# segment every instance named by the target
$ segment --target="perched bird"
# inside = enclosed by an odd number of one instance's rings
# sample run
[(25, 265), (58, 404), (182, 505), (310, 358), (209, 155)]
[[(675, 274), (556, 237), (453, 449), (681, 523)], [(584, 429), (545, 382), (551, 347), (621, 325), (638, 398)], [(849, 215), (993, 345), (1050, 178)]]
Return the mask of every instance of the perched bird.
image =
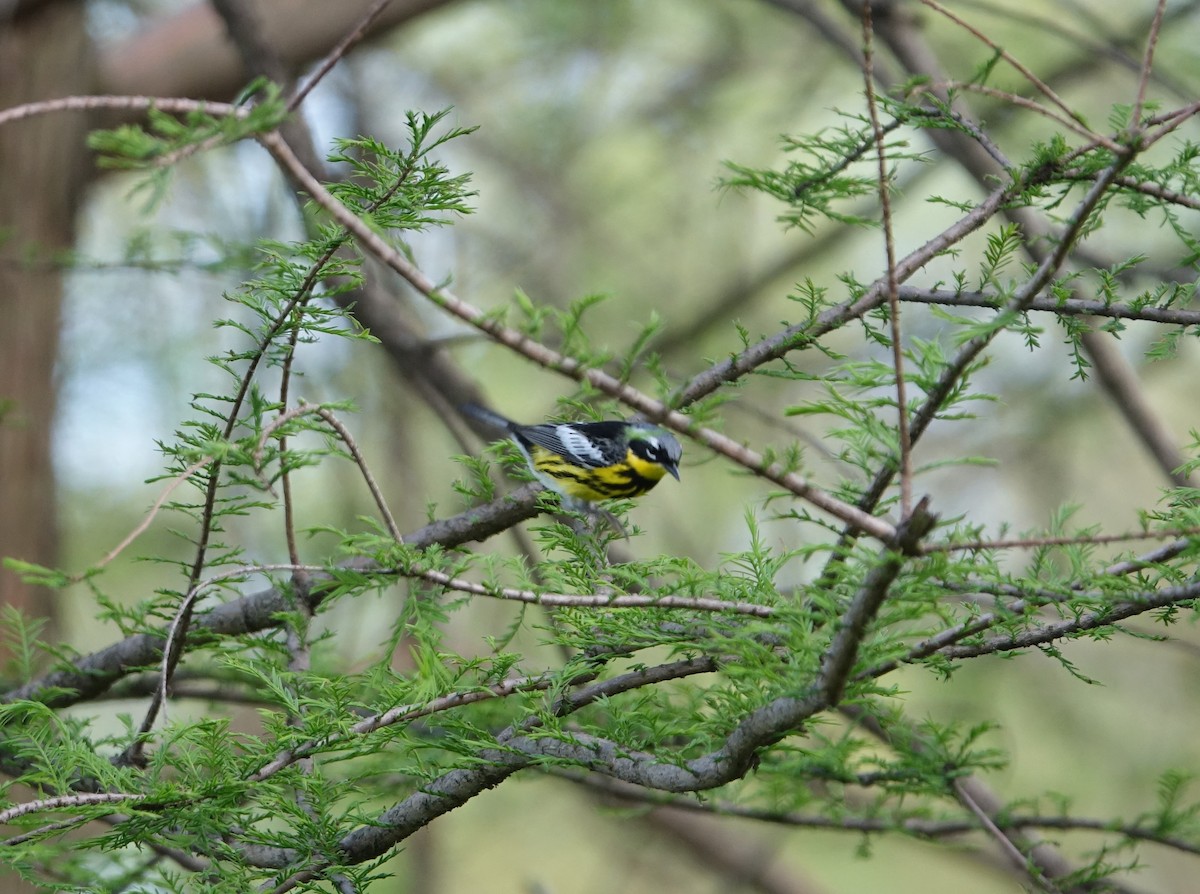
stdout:
[(494, 412), (473, 404), (464, 404), (462, 410), (510, 436), (524, 455), (536, 477), (547, 487), (559, 493), (571, 507), (589, 511), (594, 502), (606, 499), (636, 497), (648, 492), (668, 473), (679, 480), (678, 466), (682, 452), (680, 442), (668, 431), (650, 423), (617, 421), (520, 425)]

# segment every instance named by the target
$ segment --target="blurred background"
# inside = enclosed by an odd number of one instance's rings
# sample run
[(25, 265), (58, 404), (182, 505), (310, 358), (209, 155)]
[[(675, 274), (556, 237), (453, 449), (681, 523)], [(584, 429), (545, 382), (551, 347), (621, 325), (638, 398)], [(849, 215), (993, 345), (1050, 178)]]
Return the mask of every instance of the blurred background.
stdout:
[[(784, 207), (760, 195), (722, 188), (728, 162), (764, 168), (786, 162), (782, 136), (845, 126), (863, 112), (859, 21), (838, 2), (484, 0), (396, 2), (304, 104), (304, 118), (321, 153), (338, 137), (368, 134), (392, 146), (405, 142), (405, 111), (451, 109), (449, 123), (480, 128), (437, 153), (455, 173), (471, 171), (476, 213), (412, 240), (419, 266), (479, 307), (507, 307), (518, 289), (539, 305), (563, 307), (590, 294), (605, 297), (588, 315), (593, 342), (620, 355), (655, 315), (662, 323), (655, 345), (675, 386), (741, 346), (803, 316), (792, 295), (805, 280), (842, 295), (847, 272), (866, 283), (884, 270), (880, 233), (819, 220), (809, 231), (781, 224)], [(99, 171), (82, 147), (89, 118), (74, 112), (0, 127), (0, 400), (0, 553), (78, 571), (95, 562), (142, 519), (162, 488), (160, 441), (170, 441), (195, 392), (218, 392), (230, 383), (207, 359), (243, 344), (211, 321), (233, 312), (222, 293), (238, 288), (254, 240), (303, 238), (297, 207), (269, 157), (253, 143), (187, 158), (156, 193), (138, 176)], [(864, 841), (853, 834), (735, 825), (762, 877), (734, 878), (707, 865), (713, 831), (698, 819), (695, 836), (597, 803), (567, 782), (528, 777), (510, 783), (448, 816), (396, 861), (396, 891), (778, 891), (1003, 892), (1017, 887), (1001, 870), (980, 872), (977, 854), (909, 841)], [(1038, 658), (964, 665), (952, 692), (919, 668), (902, 674), (912, 717), (1008, 718), (996, 738), (1015, 760), (991, 781), (1009, 799), (1055, 790), (1073, 797), (1078, 814), (1133, 816), (1154, 804), (1156, 776), (1168, 767), (1196, 767), (1198, 643), (1190, 618), (1165, 649), (1129, 637), (1118, 649), (1071, 645), (1071, 659), (1104, 686), (1087, 690)], [(1015, 336), (1001, 337), (979, 382), (1001, 399), (977, 407), (977, 421), (932, 430), (917, 462), (980, 454), (995, 465), (941, 470), (917, 481), (946, 518), (962, 512), (988, 529), (1042, 526), (1065, 505), (1076, 507), (1075, 522), (1130, 530), (1170, 481), (1094, 379), (1078, 378), (1054, 320), (1037, 319), (1045, 330), (1037, 351)], [(42, 97), (98, 92), (228, 98), (250, 78), (211, 7), (187, 2), (17, 2), (0, 5), (0, 109)], [(354, 401), (350, 422), (404, 530), (464, 507), (453, 487), (462, 448), (380, 352), (332, 339), (302, 352), (297, 398)], [(953, 10), (1014, 54), (1101, 131), (1114, 101), (1132, 102), (1152, 2), (954, 2)], [(636, 554), (687, 554), (704, 563), (747, 544), (746, 510), (757, 512), (772, 543), (794, 547), (795, 522), (772, 522), (767, 488), (690, 447), (680, 486), (669, 480), (634, 510)], [(553, 415), (569, 384), (499, 350), (390, 282), (426, 334), (481, 379), (493, 407), (522, 422)], [(782, 412), (817, 395), (790, 382), (756, 376), (722, 411), (725, 430), (759, 450), (803, 445), (808, 472), (821, 484), (846, 473), (821, 444), (822, 423)], [(895, 231), (900, 253), (921, 245), (960, 215), (948, 202), (975, 201), (984, 189), (931, 142), (909, 144), (924, 159), (901, 167)], [(1130, 325), (1116, 346), (1139, 377), (1147, 405), (1185, 457), (1196, 426), (1196, 349), (1185, 340), (1172, 358), (1147, 366), (1142, 354), (1163, 332), (1146, 323)], [(293, 75), (305, 72), (353, 26), (368, 4), (258, 3), (266, 41)], [(1168, 109), (1200, 96), (1200, 3), (1169, 3), (1150, 92)], [(1131, 215), (1115, 216), (1091, 248), (1104, 264), (1144, 253), (1143, 278), (1193, 280), (1174, 235)], [(88, 652), (117, 637), (94, 622), (87, 587), (50, 595), (23, 587), (4, 570), (2, 598), (49, 619), (54, 638)], [(354, 527), (372, 508), (352, 466), (333, 463), (298, 478), (302, 523)], [(966, 81), (993, 57), (972, 35), (916, 3), (880, 4), (921, 33), (942, 72)], [(1018, 161), (1055, 127), (987, 96), (969, 99), (1002, 150)], [(122, 560), (105, 573), (104, 591), (133, 603), (161, 585), (160, 567)], [(1155, 851), (1137, 877), (1153, 892), (1194, 891), (1189, 868), (1177, 854)], [(277, 562), (284, 554), (279, 527), (253, 522), (237, 533), (252, 559)], [(371, 652), (371, 612), (388, 612), (387, 603), (355, 609), (337, 646), (349, 655)], [(188, 546), (160, 523), (137, 542), (135, 554), (188, 556)], [(966, 254), (929, 267), (915, 280), (928, 287), (978, 263)], [(887, 356), (854, 332), (839, 333), (830, 347), (866, 359)], [(918, 308), (904, 317), (908, 334), (932, 339), (943, 324)], [(896, 84), (910, 75), (884, 45), (878, 71)], [(1030, 85), (1001, 65), (990, 83), (1022, 93)], [(818, 373), (826, 357), (807, 351), (794, 362)], [(317, 536), (302, 547), (314, 562), (328, 554)], [(983, 252), (985, 233), (963, 250)], [(465, 649), (482, 631), (462, 630)]]

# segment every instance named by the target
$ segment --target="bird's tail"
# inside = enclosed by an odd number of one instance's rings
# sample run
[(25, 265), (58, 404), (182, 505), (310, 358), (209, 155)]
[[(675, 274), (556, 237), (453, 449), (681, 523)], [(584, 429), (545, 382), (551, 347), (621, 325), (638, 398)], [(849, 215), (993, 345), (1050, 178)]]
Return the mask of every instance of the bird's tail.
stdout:
[(479, 405), (470, 402), (458, 405), (459, 411), (465, 415), (473, 417), (487, 426), (506, 434), (511, 432), (517, 424), (500, 414)]

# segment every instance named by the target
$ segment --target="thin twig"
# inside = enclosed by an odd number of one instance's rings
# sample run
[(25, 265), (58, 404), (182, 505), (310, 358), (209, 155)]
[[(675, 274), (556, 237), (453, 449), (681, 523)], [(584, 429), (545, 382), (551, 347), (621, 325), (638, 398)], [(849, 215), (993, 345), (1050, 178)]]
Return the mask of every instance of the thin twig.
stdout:
[(1141, 556), (1115, 563), (1104, 570), (1104, 574), (1112, 576), (1121, 576), (1143, 570), (1153, 564), (1169, 561), (1191, 547), (1192, 540), (1182, 539), (1169, 544), (1167, 544)]
[(1053, 536), (995, 540), (982, 540), (926, 544), (922, 548), (923, 554), (971, 551), (1013, 549), (1032, 549), (1057, 546), (1082, 545), (1092, 545), (1174, 537), (1193, 537), (1200, 534), (1200, 526), (1160, 530), (1071, 536)]
[(1140, 145), (1143, 150), (1148, 148), (1172, 133), (1186, 121), (1195, 116), (1200, 110), (1200, 99), (1194, 102), (1168, 113), (1150, 119), (1147, 123), (1147, 127), (1155, 127), (1154, 133), (1145, 135), (1142, 139)]
[[(1093, 316), (1183, 326), (1200, 326), (1200, 311), (1173, 307), (1138, 307), (1128, 304), (1108, 304), (1102, 301), (1073, 298), (1056, 299), (1041, 296), (1029, 302), (1026, 310), (1058, 314), (1065, 316)], [(961, 291), (901, 286), (899, 290), (900, 300), (905, 302), (999, 309), (1003, 303), (1002, 297), (993, 292)]]
[(331, 411), (323, 407), (302, 402), (299, 406), (279, 414), (261, 433), (253, 458), (256, 468), (261, 468), (263, 451), (266, 443), (277, 430), (296, 418), (309, 414), (319, 415), (336, 432), (340, 440), (346, 445), (366, 484), (390, 534), (398, 542), (402, 540), (402, 535), (388, 506), (385, 498), (359, 447), (350, 432)]
[(38, 827), (0, 840), (0, 848), (16, 847), (25, 843), (62, 832), (72, 830), (91, 821), (96, 818), (88, 815), (79, 815), (48, 823)]
[[(733, 356), (714, 364), (688, 381), (675, 395), (673, 404), (685, 407), (713, 393), (723, 386), (734, 383), (764, 365), (815, 342), (823, 336), (842, 327), (848, 322), (862, 317), (881, 306), (886, 300), (887, 281), (885, 277), (874, 281), (861, 296), (826, 309), (814, 319), (793, 325), (750, 346)], [(1002, 207), (1030, 185), (1022, 182), (1013, 182), (994, 189), (964, 216), (898, 262), (895, 277), (904, 282), (935, 258), (987, 224)]]
[(363, 15), (353, 29), (342, 38), (320, 63), (306, 82), (296, 89), (288, 101), (287, 108), (289, 112), (295, 111), (314, 88), (336, 65), (352, 47), (362, 40), (371, 24), (385, 9), (392, 0), (376, 0), (372, 7)]
[(758, 617), (771, 617), (777, 610), (773, 606), (744, 602), (732, 602), (715, 598), (602, 593), (589, 594), (548, 593), (504, 587), (491, 587), (451, 576), (436, 570), (401, 572), (415, 576), (448, 589), (479, 596), (556, 607), (666, 608), (713, 612), (727, 612)]
[(1136, 97), (1132, 110), (1130, 120), (1130, 127), (1137, 131), (1142, 131), (1141, 117), (1146, 101), (1148, 85), (1153, 66), (1153, 60), (1167, 4), (1165, 0), (1158, 0), (1154, 16), (1149, 29), (1138, 85)]
[(885, 246), (887, 273), (887, 291), (892, 355), (898, 416), (898, 432), (900, 464), (901, 517), (908, 518), (912, 508), (912, 445), (910, 436), (901, 324), (901, 318), (890, 192), (891, 188), (883, 131), (880, 122), (874, 86), (873, 61), (873, 28), (870, 2), (863, 2), (862, 22), (864, 45), (864, 78), (868, 110), (875, 142), (878, 166), (878, 181)]
[(1035, 101), (1011, 92), (972, 82), (950, 81), (939, 82), (935, 85), (949, 91), (958, 90), (977, 94), (1000, 100), (1043, 116), (1085, 138), (1095, 145), (1103, 146), (1113, 152), (1122, 151), (1121, 144), (1110, 137), (1096, 132), (1078, 123), (1076, 119), (1062, 116)]
[(125, 537), (87, 572), (82, 572), (71, 577), (71, 582), (78, 582), (94, 570), (102, 569), (114, 560), (142, 534), (147, 530), (166, 502), (171, 493), (206, 465), (213, 461), (213, 457), (204, 457), (186, 468), (175, 477), (160, 494), (146, 515)]
[[(921, 0), (922, 3), (958, 25), (995, 52), (1028, 80), (1032, 85), (1071, 119), (1083, 125), (1082, 117), (1077, 113), (1027, 67), (982, 32), (942, 6), (934, 0)], [(1088, 131), (1093, 138), (1098, 136)]]
[(880, 662), (859, 672), (853, 677), (855, 681), (880, 678), (903, 666), (910, 665), (932, 656), (965, 639), (982, 633), (1004, 620), (1008, 620), (1018, 615), (1026, 609), (1026, 603), (1020, 599), (1004, 607), (1004, 611), (988, 613), (946, 629), (917, 643), (900, 656)]
[(975, 816), (983, 828), (997, 843), (1001, 850), (1019, 872), (1026, 874), (1040, 889), (1051, 894), (1059, 894), (1060, 889), (1049, 880), (1041, 869), (1024, 855), (1012, 840), (996, 824), (991, 817), (976, 801), (961, 780), (956, 779), (950, 784), (957, 800)]

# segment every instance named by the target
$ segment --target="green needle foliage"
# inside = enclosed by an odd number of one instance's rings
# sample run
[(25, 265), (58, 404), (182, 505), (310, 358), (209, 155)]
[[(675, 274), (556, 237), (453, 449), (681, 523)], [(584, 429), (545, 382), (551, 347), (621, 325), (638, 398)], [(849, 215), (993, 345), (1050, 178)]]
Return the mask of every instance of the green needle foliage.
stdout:
[[(606, 419), (642, 406), (618, 385), (673, 404), (689, 458), (717, 465), (738, 497), (676, 524), (738, 518), (743, 547), (708, 556), (651, 548), (623, 502), (610, 505), (631, 538), (527, 485), (498, 485), (501, 474), (529, 478), (509, 446), (458, 457), (458, 481), (389, 499), (430, 510), (426, 528), (395, 531), (385, 501), (353, 527), (296, 496), (307, 473), (336, 467), (341, 480), (370, 479), (379, 466), (346, 433), (356, 408), (346, 394), (308, 403), (299, 370), (313, 346), (342, 341), (350, 356), (414, 348), (363, 327), (358, 302), (383, 268), (417, 260), (412, 238), (472, 213), (471, 179), (444, 159), (473, 133), (438, 114), (410, 113), (402, 147), (365, 137), (340, 140), (329, 158), (344, 174), (304, 200), (305, 238), (257, 243), (250, 271), (215, 324), (234, 333), (237, 345), (210, 359), (222, 387), (195, 390), (189, 413), (162, 442), (162, 484), (181, 481), (158, 519), (185, 547), (152, 558), (156, 587), (135, 598), (107, 591), (107, 562), (77, 574), (10, 561), (31, 580), (68, 587), (85, 580), (96, 616), (123, 637), (89, 656), (55, 651), (39, 670), (37, 625), (5, 612), (12, 678), (0, 714), (7, 833), (0, 859), (52, 890), (385, 890), (392, 858), (416, 832), (493, 787), (537, 774), (572, 779), (639, 801), (860, 833), (864, 855), (878, 836), (1003, 836), (1031, 890), (1086, 890), (1137, 865), (1145, 841), (1193, 853), (1200, 847), (1199, 809), (1185, 767), (1161, 767), (1157, 809), (1106, 815), (1060, 869), (1037, 855), (1031, 830), (1089, 828), (1068, 797), (1044, 794), (982, 807), (970, 786), (1012, 766), (1002, 725), (984, 703), (959, 716), (905, 710), (913, 681), (956, 687), (964, 669), (981, 663), (1001, 674), (1027, 652), (1089, 699), (1099, 681), (1072, 646), (1081, 639), (1111, 647), (1133, 618), (1151, 641), (1195, 617), (1199, 518), (1195, 489), (1181, 484), (1146, 497), (1140, 538), (1111, 545), (1106, 529), (1063, 508), (1014, 553), (1007, 528), (977, 506), (954, 516), (939, 476), (994, 464), (975, 434), (997, 408), (1002, 368), (1044, 349), (1056, 324), (1065, 379), (1090, 376), (1089, 337), (1163, 324), (1145, 357), (1165, 360), (1197, 331), (1197, 318), (1152, 324), (1155, 312), (1191, 311), (1192, 285), (1136, 283), (1148, 261), (1142, 245), (1101, 261), (1077, 249), (1129, 212), (1173, 236), (1176, 266), (1196, 263), (1197, 150), (1144, 109), (1141, 123), (1119, 108), (1104, 139), (1057, 133), (996, 166), (981, 191), (926, 198), (962, 217), (894, 270), (898, 283), (921, 291), (902, 316), (902, 404), (885, 270), (864, 267), (796, 284), (778, 333), (729, 324), (723, 354), (690, 382), (655, 351), (668, 311), (650, 306), (614, 344), (594, 330), (600, 295), (556, 307), (516, 290), (509, 306), (475, 317), (476, 339), (534, 362), (525, 375), (557, 381), (565, 417)], [(879, 215), (862, 204), (927, 165), (932, 132), (984, 145), (978, 126), (916, 89), (880, 102), (881, 134), (860, 109), (841, 127), (787, 138), (781, 168), (731, 164), (726, 187), (770, 196), (784, 226), (812, 233), (830, 221), (880, 235)], [(114, 167), (144, 167), (158, 186), (164, 155), (273, 133), (284, 112), (270, 90), (247, 116), (152, 114), (147, 126), (97, 133), (92, 143)], [(745, 441), (734, 410), (779, 387), (789, 395), (780, 416), (820, 428), (823, 460), (785, 429), (750, 462), (717, 438)], [(337, 201), (395, 253), (379, 252), (329, 212)], [(906, 506), (899, 487), (909, 449), (918, 495), (929, 482), (930, 505)], [(855, 508), (894, 527), (894, 537), (870, 537), (848, 512)], [(297, 561), (305, 533), (332, 547), (316, 562)], [(533, 548), (512, 553), (498, 534), (523, 526)], [(115, 727), (104, 697), (130, 697)], [(255, 531), (282, 533), (277, 551), (265, 550)], [(420, 367), (446, 346), (418, 345)], [(449, 391), (429, 400), (450, 417)], [(812, 502), (811, 484), (837, 505)], [(1200, 464), (1191, 443), (1184, 474)], [(552, 348), (571, 364), (541, 359)]]

